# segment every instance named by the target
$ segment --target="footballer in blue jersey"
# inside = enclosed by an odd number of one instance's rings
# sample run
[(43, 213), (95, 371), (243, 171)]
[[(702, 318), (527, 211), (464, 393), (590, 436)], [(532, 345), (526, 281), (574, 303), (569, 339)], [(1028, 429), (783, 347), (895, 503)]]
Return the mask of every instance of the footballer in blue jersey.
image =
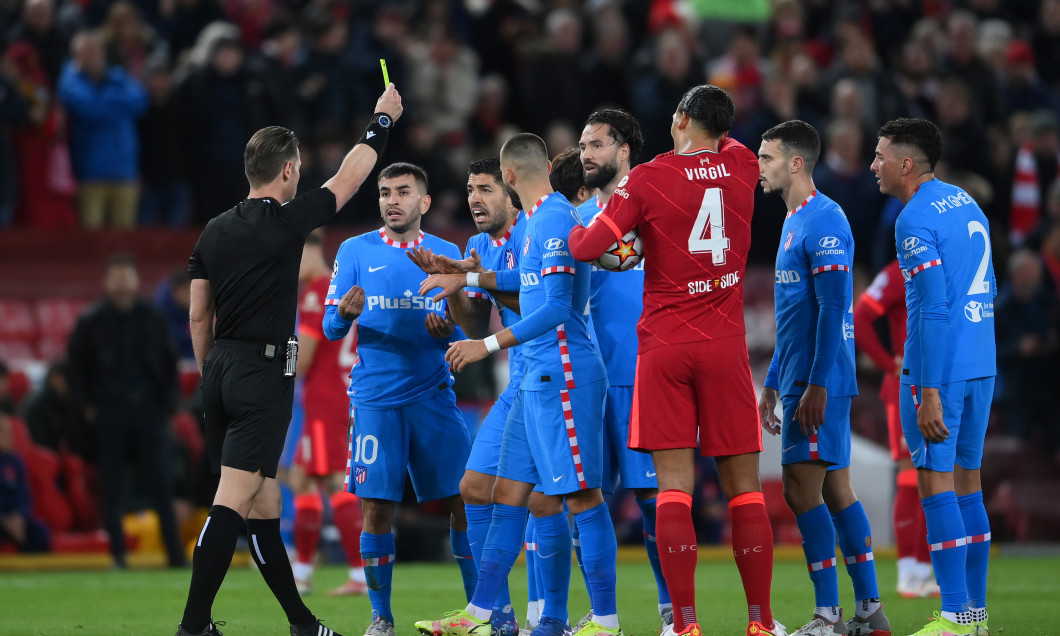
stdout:
[(882, 125), (872, 167), (883, 193), (894, 196), (905, 205), (896, 221), (895, 242), (906, 286), (907, 336), (901, 377), (900, 410), (903, 430), (917, 474), (932, 560), (941, 593), (942, 612), (916, 635), (987, 634), (986, 581), (991, 533), (982, 497), (980, 467), (993, 390), (996, 360), (993, 302), (996, 292), (988, 221), (977, 203), (961, 188), (936, 180), (933, 172), (942, 152), (942, 137), (935, 123), (918, 119), (897, 119)]
[[(775, 267), (776, 346), (759, 403), (763, 429), (773, 434), (781, 432), (784, 496), (798, 523), (816, 600), (811, 620), (792, 636), (891, 633), (880, 601), (868, 518), (850, 483), (850, 404), (857, 391), (854, 355), (852, 266), (854, 247), (850, 226), (841, 207), (814, 188), (812, 172), (821, 148), (818, 132), (805, 122), (791, 119), (764, 132), (759, 153), (760, 182), (765, 193), (780, 194), (789, 210), (784, 222)], [(836, 549), (837, 538), (855, 591), (856, 614), (844, 622), (839, 602)], [(784, 411), (779, 427), (774, 413), (778, 397)]]
[[(412, 253), (413, 259), (425, 273), (435, 275), (445, 271), (465, 288), (463, 294), (457, 293), (448, 296), (452, 318), (471, 337), (487, 336), (492, 309), (495, 305), (505, 327), (510, 327), (519, 321), (517, 293), (466, 285), (467, 276), (460, 267), (469, 265), (476, 283), (483, 284), (479, 279), (484, 272), (517, 272), (527, 220), (514, 203), (501, 175), (499, 158), (491, 157), (470, 163), (467, 185), (468, 204), (479, 233), (468, 240), (464, 261), (460, 262), (421, 248)], [(502, 437), (509, 417), (522, 417), (521, 407), (514, 409), (523, 372), (521, 346), (508, 349), (509, 384), (490, 409), (475, 436), (460, 488), (468, 521), (468, 540), (475, 563), (479, 564), (493, 512), (492, 493), (497, 473)], [(507, 582), (502, 580), (502, 587), (494, 603), (491, 619), (493, 636), (510, 636), (519, 632), (519, 625), (513, 613)]]
[[(520, 551), (528, 506), (535, 519), (538, 569), (545, 595), (541, 621), (533, 633), (537, 636), (561, 636), (567, 633), (570, 559), (546, 558), (572, 553), (571, 529), (563, 505), (566, 501), (579, 529), (594, 614), (578, 634), (620, 634), (615, 595), (617, 544), (611, 519), (602, 496), (602, 420), (607, 381), (600, 352), (590, 334), (588, 265), (574, 260), (565, 241), (572, 228), (581, 223), (576, 211), (566, 199), (552, 191), (548, 177), (549, 163), (544, 141), (535, 135), (523, 133), (510, 138), (501, 149), (501, 174), (525, 204), (536, 201), (528, 210), (526, 236), (521, 247), (519, 304), (522, 318), (516, 325), (483, 339), (454, 342), (446, 356), (455, 372), (501, 348), (523, 347), (524, 373), (517, 401), (523, 402), (523, 419), (510, 418), (503, 437), (494, 496), (494, 508), (475, 593), (466, 608), (439, 620), (417, 622), (416, 629), (431, 635), (470, 636), (488, 625), (497, 593)], [(544, 491), (530, 495), (536, 484)]]
[[(393, 629), (390, 593), (395, 548), (391, 527), (394, 504), (402, 499), (406, 469), (420, 501), (443, 498), (452, 515), (453, 549), (457, 557), (472, 558), (462, 547), (467, 545), (465, 512), (458, 485), (470, 450), (470, 438), (452, 388), (452, 378), (444, 356), (455, 327), (445, 316), (445, 304), (418, 294), (422, 273), (405, 252), (421, 245), (436, 252), (459, 257), (458, 247), (420, 230), (421, 217), (430, 207), (426, 175), (420, 167), (399, 162), (383, 169), (378, 176), (379, 204), (385, 227), (344, 241), (337, 253), (323, 321), (325, 335), (332, 340), (343, 338), (356, 319), (358, 332), (358, 359), (351, 372), (350, 394), (352, 418), (348, 472), (349, 489), (360, 497), (365, 517), (361, 544), (373, 613), (373, 625), (380, 620)], [(462, 570), (466, 587), (473, 587), (473, 573)]]
[[(643, 306), (644, 264), (642, 260), (632, 270), (614, 273), (591, 265), (590, 288), (590, 311), (597, 340), (604, 360), (608, 381), (604, 418), (604, 491), (614, 493), (620, 476), (622, 487), (632, 489), (642, 515), (645, 546), (657, 583), (658, 607), (662, 620), (661, 630), (665, 630), (673, 621), (672, 605), (659, 558), (655, 529), (658, 484), (652, 455), (628, 449), (630, 415), (632, 410), (638, 347), (637, 326)], [(586, 121), (578, 144), (585, 186), (599, 192), (577, 208), (585, 225), (591, 223), (607, 204), (616, 189), (629, 172), (644, 145), (639, 123), (627, 112), (615, 109), (605, 109), (592, 113)]]

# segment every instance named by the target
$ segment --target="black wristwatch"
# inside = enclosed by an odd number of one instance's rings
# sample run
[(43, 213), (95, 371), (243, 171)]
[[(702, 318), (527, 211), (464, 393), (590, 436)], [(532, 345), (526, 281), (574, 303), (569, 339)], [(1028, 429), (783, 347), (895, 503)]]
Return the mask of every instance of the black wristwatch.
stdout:
[(373, 116), (372, 122), (377, 124), (381, 127), (387, 129), (391, 128), (393, 124), (392, 118), (388, 115), (384, 113), (378, 113)]

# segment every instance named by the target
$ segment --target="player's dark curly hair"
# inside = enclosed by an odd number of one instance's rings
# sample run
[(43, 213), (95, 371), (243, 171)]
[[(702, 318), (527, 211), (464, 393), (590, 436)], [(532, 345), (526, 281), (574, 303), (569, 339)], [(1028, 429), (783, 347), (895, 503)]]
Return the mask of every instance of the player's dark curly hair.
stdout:
[(585, 185), (583, 168), (580, 158), (580, 150), (576, 147), (571, 147), (555, 156), (552, 161), (552, 170), (548, 176), (552, 187), (570, 201), (575, 202), (579, 189)]
[(245, 174), (251, 187), (258, 187), (269, 183), (278, 177), (287, 161), (296, 161), (299, 141), (294, 132), (286, 128), (278, 126), (270, 126), (259, 130), (253, 135), (246, 145), (244, 155)]
[(585, 120), (585, 126), (605, 124), (609, 126), (608, 135), (618, 144), (628, 144), (630, 157), (630, 166), (634, 165), (643, 147), (643, 137), (638, 121), (628, 112), (617, 109), (604, 109), (593, 113)]
[(677, 113), (686, 114), (698, 125), (712, 136), (719, 136), (731, 129), (735, 116), (735, 106), (730, 96), (722, 89), (714, 85), (704, 84), (695, 87), (686, 92), (677, 106)]
[(892, 145), (903, 145), (912, 147), (923, 153), (923, 159), (933, 172), (942, 155), (942, 139), (940, 129), (932, 122), (924, 119), (910, 118), (898, 118), (884, 124), (878, 131), (878, 137), (890, 139)]
[(807, 169), (812, 170), (820, 155), (821, 143), (819, 134), (814, 127), (801, 120), (790, 120), (777, 125), (766, 131), (762, 136), (763, 141), (779, 141), (781, 150), (789, 157), (796, 156), (802, 156)]
[(513, 189), (507, 186), (504, 182), (500, 166), (500, 161), (499, 157), (488, 157), (483, 159), (475, 160), (469, 164), (468, 175), (477, 175), (484, 174), (492, 176), (497, 184), (499, 184), (505, 188), (511, 200), (514, 207), (521, 210), (522, 206), (518, 196)]
[(422, 167), (411, 163), (403, 162), (398, 162), (389, 165), (382, 169), (379, 174), (377, 179), (377, 183), (385, 179), (391, 179), (399, 176), (412, 175), (424, 194), (427, 193), (429, 184), (426, 172)]

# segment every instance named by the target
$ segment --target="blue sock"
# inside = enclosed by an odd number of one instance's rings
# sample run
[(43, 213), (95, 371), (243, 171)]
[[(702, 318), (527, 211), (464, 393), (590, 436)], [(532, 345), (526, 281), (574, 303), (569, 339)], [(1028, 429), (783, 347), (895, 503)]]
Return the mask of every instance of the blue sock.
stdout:
[(469, 603), (477, 584), (477, 571), (476, 562), (470, 546), (468, 533), (450, 528), (450, 539), (453, 555), (459, 567), (467, 600)]
[[(477, 570), (481, 565), (482, 553), (492, 518), (493, 504), (481, 505), (465, 504), (465, 510), (468, 521), (468, 537), (476, 566), (476, 579), (477, 577)], [(506, 578), (493, 609), (502, 610), (511, 603), (508, 585)]]
[[(592, 602), (593, 596), (591, 583), (586, 571), (583, 558), (581, 545), (580, 532), (576, 522), (572, 525), (571, 534), (572, 544), (576, 559), (577, 564), (581, 573), (582, 579), (586, 589), (587, 595), (590, 600), (590, 607)], [(569, 514), (566, 504), (564, 502), (564, 514)]]
[(544, 603), (542, 618), (549, 617), (567, 623), (568, 611), (567, 607), (570, 582), (570, 556), (572, 549), (571, 528), (567, 515), (561, 512), (556, 514), (537, 518), (536, 525), (538, 573), (539, 581), (543, 593)]
[(607, 504), (603, 502), (598, 505), (575, 515), (575, 525), (580, 531), (580, 535), (584, 540), (582, 551), (586, 576), (591, 592), (591, 606), (595, 615), (604, 616), (617, 614), (616, 596), (617, 540)]
[(989, 520), (984, 506), (982, 491), (978, 491), (957, 498), (968, 539), (967, 547), (966, 568), (967, 591), (971, 607), (986, 608), (987, 574), (990, 548), (991, 544)]
[(839, 605), (838, 579), (836, 565), (836, 539), (834, 526), (826, 505), (822, 504), (797, 516), (796, 521), (803, 539), (802, 544), (815, 594), (816, 607), (833, 607)]
[(527, 508), (510, 506), (502, 504), (494, 504), (492, 520), (483, 550), (478, 583), (470, 603), (485, 610), (494, 608), (503, 583), (507, 582), (507, 577), (519, 554), (521, 540), (528, 512)]
[(636, 500), (642, 515), (646, 551), (656, 580), (658, 592), (658, 604), (663, 605), (670, 604), (671, 600), (662, 570), (655, 534), (656, 518), (656, 501), (654, 498), (649, 500)]
[(526, 549), (525, 554), (526, 558), (528, 593), (528, 602), (535, 602), (542, 599), (543, 597), (537, 575), (536, 522), (535, 517), (529, 516), (526, 524), (524, 538)]
[(373, 611), (373, 616), (384, 618), (392, 623), (394, 620), (391, 607), (391, 587), (396, 550), (393, 533), (388, 533), (379, 535), (362, 532), (360, 545), (366, 579), (369, 589), (368, 593)]
[(927, 526), (927, 538), (931, 551), (931, 558), (941, 593), (941, 610), (956, 613), (964, 611), (968, 600), (966, 573), (967, 548), (964, 544), (966, 534), (961, 512), (955, 492), (949, 491), (921, 499)]
[(832, 518), (838, 538), (838, 543), (844, 557), (848, 574), (852, 582), (856, 600), (874, 599), (879, 597), (877, 577), (872, 546), (871, 529), (867, 515), (861, 502), (857, 500)]

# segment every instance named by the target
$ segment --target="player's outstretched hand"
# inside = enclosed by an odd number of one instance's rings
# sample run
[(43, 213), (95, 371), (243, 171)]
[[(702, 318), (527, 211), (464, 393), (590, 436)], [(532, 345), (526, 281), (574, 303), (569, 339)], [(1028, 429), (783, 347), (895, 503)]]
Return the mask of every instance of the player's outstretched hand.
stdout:
[(419, 291), (420, 296), (426, 296), (427, 292), (433, 289), (440, 289), (443, 290), (431, 298), (432, 301), (438, 302), (462, 290), (466, 282), (466, 274), (432, 274), (425, 279), (421, 284)]
[(792, 420), (799, 423), (804, 435), (808, 436), (817, 432), (824, 423), (824, 415), (827, 402), (827, 388), (810, 383), (800, 400)]
[(403, 111), (400, 95), (393, 83), (390, 83), (377, 101), (374, 113), (385, 113), (390, 116), (393, 121), (397, 121), (400, 117)]
[(944, 425), (943, 409), (937, 388), (925, 388), (921, 389), (921, 403), (917, 411), (917, 425), (925, 440), (929, 443), (941, 443), (949, 437), (949, 429)]
[(451, 337), (455, 330), (455, 323), (449, 318), (433, 312), (428, 312), (425, 319), (425, 323), (427, 331), (431, 336), (437, 339), (447, 339)]
[(779, 392), (774, 388), (764, 387), (762, 391), (758, 406), (761, 425), (765, 431), (774, 436), (780, 433), (782, 420), (775, 414)]
[(487, 271), (481, 265), (481, 258), (473, 247), (467, 258), (460, 260), (453, 259), (444, 255), (438, 254), (432, 255), (432, 264), (438, 273), (449, 274), (463, 274), (475, 272), (480, 273)]
[(464, 340), (451, 343), (446, 353), (445, 358), (453, 372), (460, 372), (469, 364), (482, 360), (488, 356), (488, 352), (486, 346), (482, 340)]
[(436, 255), (429, 249), (420, 246), (412, 249), (406, 250), (406, 253), (410, 260), (425, 273), (429, 275), (431, 274), (448, 273), (438, 270), (434, 265), (433, 260)]
[(363, 310), (365, 302), (365, 293), (363, 289), (355, 285), (342, 297), (337, 307), (340, 317), (346, 320), (356, 320)]

